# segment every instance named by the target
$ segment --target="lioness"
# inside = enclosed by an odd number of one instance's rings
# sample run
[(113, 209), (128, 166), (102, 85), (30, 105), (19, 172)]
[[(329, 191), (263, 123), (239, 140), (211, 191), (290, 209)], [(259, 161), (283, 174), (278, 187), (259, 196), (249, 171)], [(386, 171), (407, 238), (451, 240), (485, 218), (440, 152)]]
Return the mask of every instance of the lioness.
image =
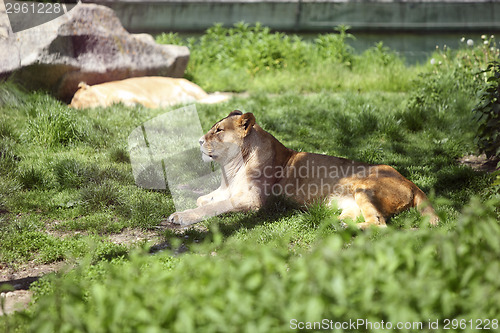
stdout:
[(107, 82), (90, 86), (83, 82), (78, 85), (78, 89), (72, 99), (70, 106), (74, 108), (83, 108), (106, 107), (116, 103), (123, 103), (128, 106), (132, 106), (139, 104), (149, 108), (155, 108), (183, 103), (190, 103), (194, 102), (207, 103), (218, 103), (226, 100), (230, 97), (220, 94), (208, 94), (199, 86), (185, 79), (180, 78), (160, 77), (135, 77), (127, 79)]
[(227, 212), (256, 210), (263, 206), (267, 199), (272, 195), (286, 195), (302, 205), (317, 200), (335, 201), (342, 212), (339, 219), (351, 218), (355, 219), (362, 214), (364, 222), (358, 224), (359, 228), (364, 229), (371, 226), (385, 227), (387, 218), (411, 207), (417, 207), (422, 214), (428, 216), (432, 225), (437, 224), (438, 219), (425, 194), (414, 184), (388, 165), (371, 165), (331, 156), (302, 152), (297, 152), (287, 148), (269, 133), (256, 124), (254, 115), (235, 110), (218, 122), (199, 140), (203, 161), (217, 161), (221, 165), (222, 181), (218, 189), (197, 199), (197, 208), (174, 213), (167, 218), (169, 222), (186, 226), (200, 221), (205, 218)]

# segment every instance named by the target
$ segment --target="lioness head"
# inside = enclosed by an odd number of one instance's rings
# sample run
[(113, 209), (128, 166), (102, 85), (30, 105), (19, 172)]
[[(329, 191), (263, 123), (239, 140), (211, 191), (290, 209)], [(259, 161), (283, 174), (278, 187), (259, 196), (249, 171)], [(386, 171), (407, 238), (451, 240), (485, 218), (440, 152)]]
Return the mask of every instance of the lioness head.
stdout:
[(74, 95), (71, 101), (70, 106), (74, 108), (80, 108), (93, 107), (98, 106), (98, 98), (92, 88), (84, 82), (79, 82), (78, 89)]
[(224, 164), (232, 160), (242, 153), (244, 146), (244, 140), (251, 132), (255, 123), (255, 116), (251, 113), (247, 113), (243, 114), (241, 111), (235, 110), (226, 117), (218, 122), (203, 136), (199, 140), (203, 160), (207, 162), (214, 161)]

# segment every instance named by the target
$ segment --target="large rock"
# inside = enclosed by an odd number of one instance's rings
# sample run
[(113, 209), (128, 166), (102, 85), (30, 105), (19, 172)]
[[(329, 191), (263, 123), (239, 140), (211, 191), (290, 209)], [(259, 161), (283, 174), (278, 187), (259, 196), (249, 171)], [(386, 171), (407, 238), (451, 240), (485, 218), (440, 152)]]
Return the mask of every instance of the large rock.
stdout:
[(79, 4), (65, 15), (40, 26), (13, 34), (8, 39), (0, 38), (0, 78), (9, 77), (23, 85), (28, 89), (46, 89), (64, 101), (69, 102), (76, 91), (80, 82), (84, 82), (90, 85), (132, 77), (145, 76), (159, 76), (182, 77), (189, 59), (189, 51), (186, 47), (156, 44), (151, 36), (143, 34), (136, 35), (128, 33), (122, 26), (112, 10), (106, 7), (92, 4)]
[(9, 34), (9, 28), (10, 26), (8, 16), (6, 12), (6, 9), (3, 0), (0, 0), (0, 39), (7, 38)]

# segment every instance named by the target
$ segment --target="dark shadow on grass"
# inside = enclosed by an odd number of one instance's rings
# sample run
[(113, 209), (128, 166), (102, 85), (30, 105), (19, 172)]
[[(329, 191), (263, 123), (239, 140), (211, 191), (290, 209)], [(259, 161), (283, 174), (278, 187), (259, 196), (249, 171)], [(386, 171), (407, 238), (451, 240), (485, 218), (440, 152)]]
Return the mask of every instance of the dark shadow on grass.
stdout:
[(261, 209), (255, 212), (247, 213), (239, 213), (243, 217), (235, 223), (225, 223), (219, 224), (219, 230), (224, 236), (229, 237), (241, 228), (252, 229), (262, 224), (275, 222), (286, 216), (292, 215), (299, 210), (305, 209), (290, 199), (281, 196), (279, 197), (271, 197)]
[(14, 290), (28, 290), (33, 283), (39, 280), (41, 276), (32, 276), (28, 277), (5, 281), (0, 281), (0, 289), (5, 285), (9, 285)]

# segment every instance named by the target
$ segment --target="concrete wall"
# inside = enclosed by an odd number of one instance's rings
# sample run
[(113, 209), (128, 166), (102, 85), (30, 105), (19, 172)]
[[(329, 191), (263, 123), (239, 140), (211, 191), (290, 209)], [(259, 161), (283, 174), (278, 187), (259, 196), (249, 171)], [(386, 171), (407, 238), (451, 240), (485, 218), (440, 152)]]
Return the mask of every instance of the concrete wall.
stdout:
[(487, 32), (500, 31), (500, 1), (492, 0), (473, 1), (467, 0), (373, 0), (368, 1), (352, 0), (227, 0), (194, 1), (158, 0), (142, 1), (136, 0), (120, 1), (87, 1), (83, 2), (94, 2), (106, 5), (115, 10), (126, 29), (137, 32), (186, 31), (202, 31), (218, 22), (228, 26), (240, 21), (251, 23), (258, 22), (277, 30), (309, 32), (328, 31), (341, 24), (350, 25), (353, 32), (372, 32), (376, 31), (391, 32)]

